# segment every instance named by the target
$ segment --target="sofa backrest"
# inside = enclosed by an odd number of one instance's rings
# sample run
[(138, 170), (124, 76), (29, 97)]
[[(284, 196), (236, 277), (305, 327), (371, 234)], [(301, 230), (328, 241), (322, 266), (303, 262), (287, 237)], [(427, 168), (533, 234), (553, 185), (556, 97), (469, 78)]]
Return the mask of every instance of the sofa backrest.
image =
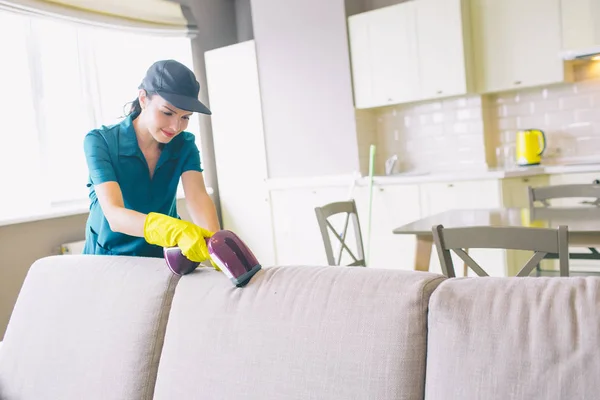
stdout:
[(425, 378), (427, 311), (430, 294), (444, 278), (435, 274), (361, 268), (288, 266), (264, 268), (243, 288), (235, 288), (222, 273), (206, 269), (198, 270), (180, 280), (174, 296), (159, 367), (155, 396), (156, 400), (201, 398), (246, 400), (257, 399), (299, 400), (312, 399), (344, 400), (353, 399), (423, 399)]
[(171, 301), (178, 278), (165, 267), (164, 260), (108, 256), (69, 255), (49, 257), (35, 262), (29, 271), (18, 298), (5, 335), (0, 358), (0, 399), (5, 400), (25, 400), (114, 399), (143, 400), (152, 399), (158, 363)]
[(437, 287), (430, 300), (425, 400), (526, 399), (591, 399), (600, 397), (600, 278), (489, 278), (448, 279)]

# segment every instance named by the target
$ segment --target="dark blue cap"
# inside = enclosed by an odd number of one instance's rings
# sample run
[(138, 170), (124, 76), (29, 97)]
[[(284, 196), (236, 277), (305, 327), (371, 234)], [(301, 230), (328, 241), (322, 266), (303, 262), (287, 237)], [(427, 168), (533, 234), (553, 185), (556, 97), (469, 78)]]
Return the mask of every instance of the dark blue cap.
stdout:
[(155, 92), (176, 107), (187, 111), (198, 112), (203, 114), (212, 115), (211, 111), (203, 104), (199, 101), (198, 97), (200, 89), (200, 85), (192, 71), (180, 62), (173, 60), (162, 60), (154, 63), (148, 70), (146, 76), (139, 87), (149, 92)]

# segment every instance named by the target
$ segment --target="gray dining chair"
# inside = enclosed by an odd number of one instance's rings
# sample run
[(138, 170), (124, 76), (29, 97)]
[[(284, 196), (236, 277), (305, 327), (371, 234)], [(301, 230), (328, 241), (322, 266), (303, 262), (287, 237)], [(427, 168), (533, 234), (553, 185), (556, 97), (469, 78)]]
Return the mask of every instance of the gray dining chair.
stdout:
[(554, 199), (577, 198), (590, 198), (593, 200), (582, 201), (581, 204), (587, 204), (596, 206), (600, 206), (600, 184), (591, 183), (593, 184), (577, 184), (555, 185), (539, 187), (528, 187), (529, 197), (529, 203), (530, 209), (534, 208), (536, 203), (540, 202), (542, 207), (550, 207), (551, 205), (549, 201)]
[[(335, 202), (314, 208), (323, 241), (328, 264), (334, 266), (338, 266), (342, 264), (342, 258), (344, 251), (354, 260), (345, 266), (366, 266), (362, 236), (356, 205), (354, 200)], [(351, 220), (353, 228), (356, 244), (355, 255), (346, 242), (348, 238), (348, 228)], [(345, 217), (343, 227), (340, 231), (336, 230), (330, 220), (334, 216), (341, 214)], [(332, 233), (339, 247), (334, 254), (330, 233)]]
[[(600, 207), (600, 185), (596, 180), (593, 184), (574, 184), (556, 185), (537, 187), (528, 187), (529, 206), (531, 213), (536, 209), (543, 208), (550, 212), (553, 207), (550, 201), (554, 199), (560, 199), (575, 198), (588, 199), (580, 202), (580, 206), (593, 206)], [(588, 251), (569, 252), (569, 258), (581, 260), (600, 260), (600, 253), (595, 247), (590, 247), (580, 246), (581, 249), (587, 249)], [(541, 266), (537, 265), (536, 270), (539, 276), (542, 274)], [(556, 259), (556, 255), (549, 255), (547, 259)]]
[(448, 277), (456, 277), (451, 252), (452, 251), (460, 257), (469, 268), (479, 276), (489, 276), (482, 266), (473, 260), (464, 249), (484, 248), (491, 249), (504, 249), (532, 251), (533, 255), (517, 274), (518, 277), (529, 276), (540, 261), (550, 254), (557, 254), (559, 259), (559, 268), (560, 276), (565, 277), (569, 276), (568, 241), (568, 228), (560, 225), (557, 229), (525, 227), (503, 227), (481, 226), (454, 228), (445, 228), (441, 225), (434, 225), (432, 229), (433, 237), (439, 258), (443, 274)]

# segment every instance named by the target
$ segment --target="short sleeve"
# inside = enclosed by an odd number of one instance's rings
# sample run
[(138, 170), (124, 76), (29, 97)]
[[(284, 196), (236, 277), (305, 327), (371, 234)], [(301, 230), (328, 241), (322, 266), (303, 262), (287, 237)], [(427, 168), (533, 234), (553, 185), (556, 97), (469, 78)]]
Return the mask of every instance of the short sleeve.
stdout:
[(91, 131), (86, 136), (84, 140), (84, 150), (91, 181), (94, 184), (100, 184), (109, 181), (115, 181), (117, 180), (114, 168), (110, 156), (108, 145), (103, 136), (97, 131)]
[(203, 172), (201, 164), (199, 150), (194, 140), (194, 136), (190, 134), (188, 138), (186, 138), (185, 146), (187, 150), (185, 153), (186, 154), (182, 169), (182, 173), (188, 171), (194, 171)]

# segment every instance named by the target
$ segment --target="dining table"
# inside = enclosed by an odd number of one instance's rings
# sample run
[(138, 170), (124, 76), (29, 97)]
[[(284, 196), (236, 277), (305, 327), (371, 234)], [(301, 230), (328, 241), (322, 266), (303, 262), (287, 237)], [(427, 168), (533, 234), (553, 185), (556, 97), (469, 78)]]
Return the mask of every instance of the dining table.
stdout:
[[(600, 207), (594, 206), (568, 207), (553, 207), (513, 208), (485, 209), (454, 209), (424, 217), (393, 229), (393, 233), (399, 235), (416, 235), (416, 247), (414, 263), (414, 270), (421, 271), (429, 271), (433, 244), (433, 235), (432, 228), (440, 224), (445, 228), (455, 228), (479, 226), (506, 227), (556, 228), (562, 225), (568, 226), (568, 246), (592, 248), (600, 246)], [(591, 258), (600, 258), (600, 254), (592, 252)]]

